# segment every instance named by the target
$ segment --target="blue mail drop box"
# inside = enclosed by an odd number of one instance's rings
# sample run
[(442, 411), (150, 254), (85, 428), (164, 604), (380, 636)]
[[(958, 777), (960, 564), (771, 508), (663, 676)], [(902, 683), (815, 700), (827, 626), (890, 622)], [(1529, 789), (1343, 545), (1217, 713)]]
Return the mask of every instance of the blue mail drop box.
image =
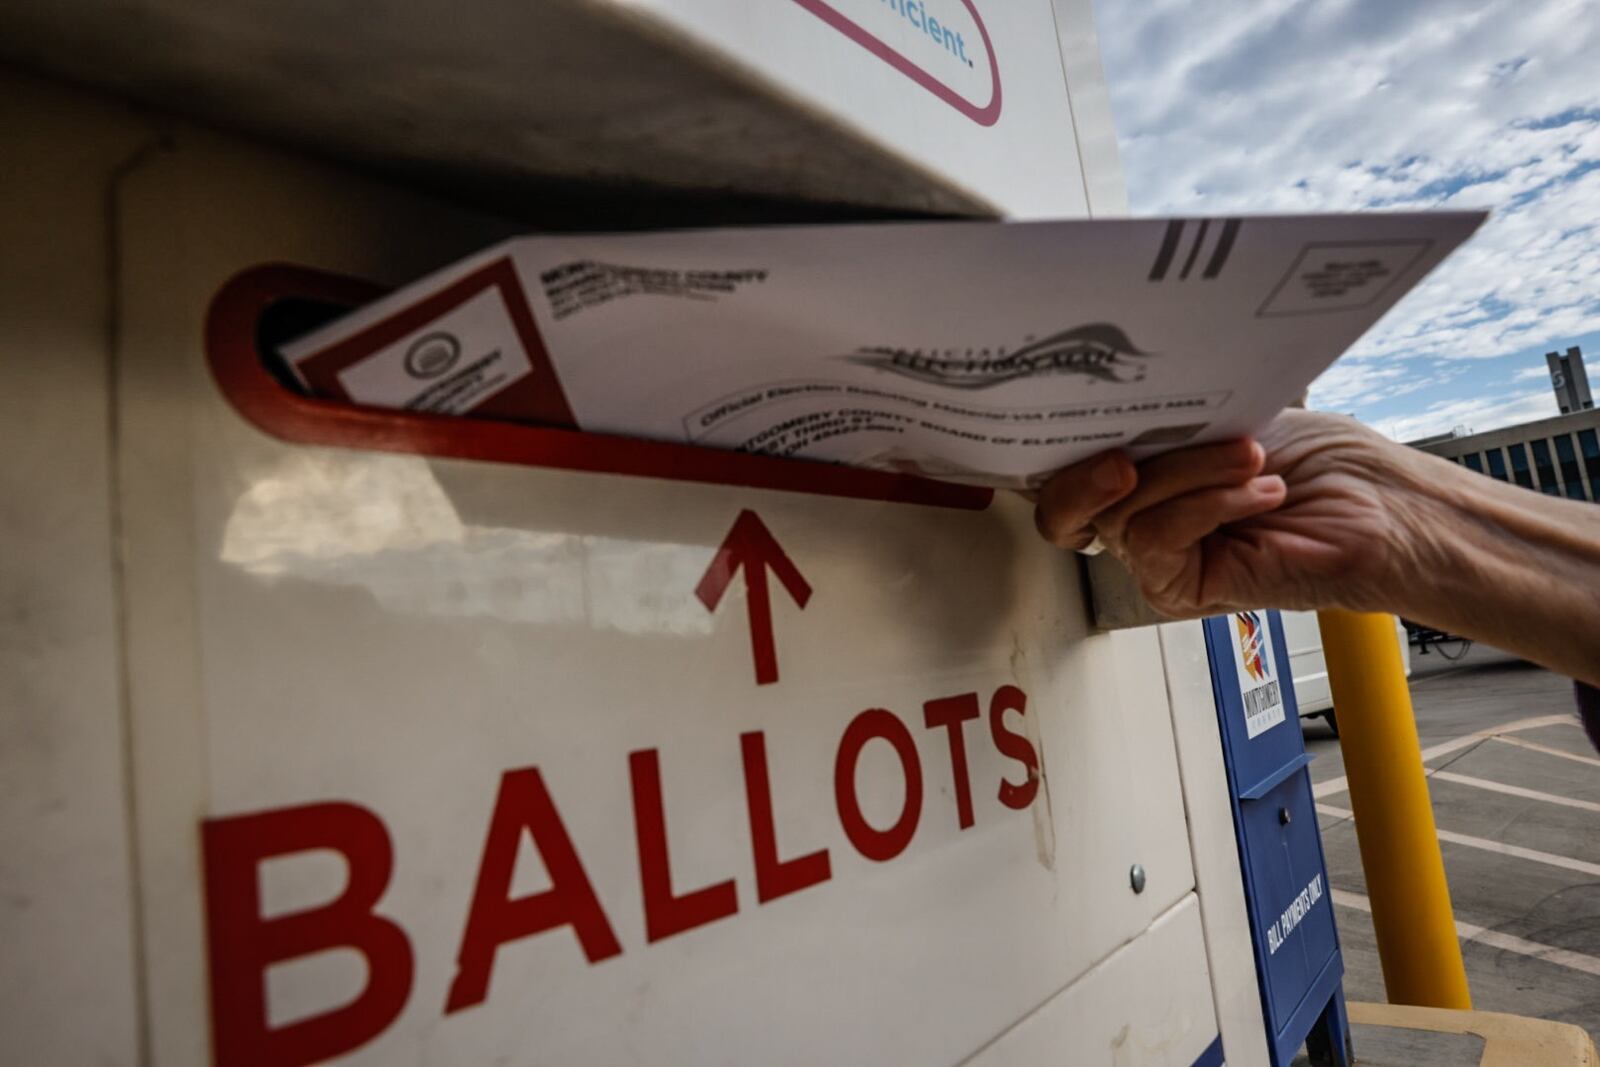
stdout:
[(1342, 990), (1342, 963), (1308, 769), (1282, 624), (1277, 612), (1251, 611), (1207, 619), (1204, 624), (1264, 1010), (1274, 1067), (1288, 1067), (1302, 1044), (1307, 1044), (1314, 1063), (1345, 1066), (1351, 1061)]

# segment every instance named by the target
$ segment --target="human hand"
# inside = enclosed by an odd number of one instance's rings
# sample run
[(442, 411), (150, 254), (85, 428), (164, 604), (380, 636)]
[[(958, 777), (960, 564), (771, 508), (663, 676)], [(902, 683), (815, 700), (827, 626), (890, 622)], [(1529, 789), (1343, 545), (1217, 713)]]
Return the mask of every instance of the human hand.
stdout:
[(1255, 439), (1178, 449), (1135, 465), (1124, 454), (1110, 452), (1062, 470), (1041, 490), (1036, 518), (1042, 535), (1061, 548), (1083, 548), (1096, 536), (1132, 572), (1151, 607), (1171, 617), (1191, 617), (1251, 608), (1393, 610), (1405, 568), (1400, 560), (1422, 542), (1408, 529), (1410, 450), (1397, 446), (1347, 418), (1298, 410), (1284, 411)]

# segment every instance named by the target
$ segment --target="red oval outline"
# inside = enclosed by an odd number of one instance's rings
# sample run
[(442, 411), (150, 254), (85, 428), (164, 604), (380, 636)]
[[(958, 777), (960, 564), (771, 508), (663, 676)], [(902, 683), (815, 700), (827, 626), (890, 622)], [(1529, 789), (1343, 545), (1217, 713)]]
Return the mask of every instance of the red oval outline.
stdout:
[(231, 277), (212, 298), (204, 326), (205, 355), (214, 380), (225, 400), (239, 415), (265, 433), (285, 442), (692, 482), (977, 511), (987, 509), (995, 493), (989, 489), (876, 470), (693, 446), (685, 443), (634, 439), (546, 426), (364, 407), (294, 394), (270, 374), (255, 345), (260, 316), (279, 299), (298, 296), (354, 308), (382, 296), (387, 290), (363, 280), (285, 263), (250, 267)]
[(994, 48), (986, 28), (972, 0), (961, 0), (971, 16), (985, 45), (992, 76), (992, 94), (990, 102), (981, 108), (962, 97), (945, 83), (839, 11), (826, 0), (794, 0), (801, 6), (982, 126), (992, 126), (998, 121), (1002, 101), (1001, 82)]

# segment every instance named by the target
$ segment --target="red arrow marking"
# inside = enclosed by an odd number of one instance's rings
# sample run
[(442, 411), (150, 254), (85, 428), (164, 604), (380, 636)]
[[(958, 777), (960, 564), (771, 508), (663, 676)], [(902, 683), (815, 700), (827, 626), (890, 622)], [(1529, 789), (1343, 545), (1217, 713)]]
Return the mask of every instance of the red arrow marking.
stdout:
[(811, 588), (759, 517), (746, 508), (740, 513), (696, 588), (696, 595), (709, 611), (714, 611), (740, 568), (744, 569), (747, 588), (748, 617), (757, 685), (771, 684), (779, 679), (767, 575), (768, 568), (774, 573), (799, 607), (803, 610), (811, 597)]

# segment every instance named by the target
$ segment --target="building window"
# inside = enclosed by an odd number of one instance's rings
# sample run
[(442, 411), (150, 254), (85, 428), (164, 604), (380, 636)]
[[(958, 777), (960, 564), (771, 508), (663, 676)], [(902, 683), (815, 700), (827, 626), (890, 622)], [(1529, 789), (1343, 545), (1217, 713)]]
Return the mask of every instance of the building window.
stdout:
[(1578, 432), (1580, 448), (1588, 475), (1591, 492), (1595, 501), (1600, 501), (1600, 439), (1594, 429), (1585, 429)]
[(1513, 479), (1517, 485), (1527, 488), (1533, 488), (1533, 482), (1525, 446), (1521, 443), (1516, 443), (1509, 446), (1508, 450), (1511, 462)]
[(1581, 472), (1571, 436), (1567, 433), (1553, 438), (1567, 497), (1578, 500), (1587, 500)]
[(1500, 449), (1496, 448), (1489, 450), (1485, 453), (1487, 460), (1490, 475), (1500, 481), (1508, 481), (1504, 452)]
[(1538, 481), (1539, 489), (1546, 494), (1559, 496), (1561, 494), (1547, 441), (1543, 439), (1535, 439), (1531, 444)]
[(1471, 453), (1463, 456), (1461, 461), (1470, 469), (1480, 473), (1484, 472), (1479, 453)]

